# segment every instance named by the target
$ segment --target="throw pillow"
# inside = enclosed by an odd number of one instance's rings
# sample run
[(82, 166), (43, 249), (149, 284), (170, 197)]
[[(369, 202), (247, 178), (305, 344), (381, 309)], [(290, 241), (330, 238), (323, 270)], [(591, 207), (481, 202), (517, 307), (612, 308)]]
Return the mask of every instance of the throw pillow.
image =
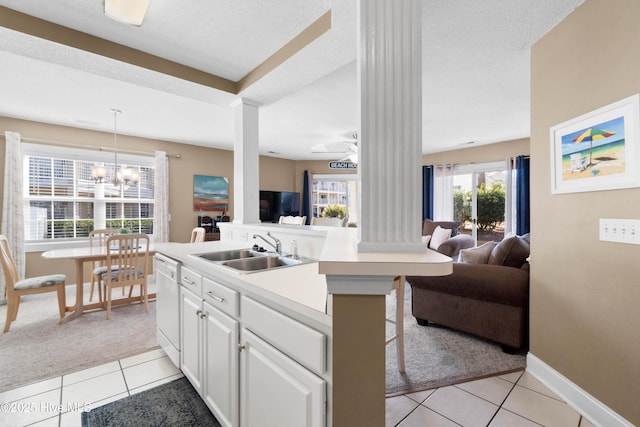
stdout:
[(530, 246), (527, 240), (520, 236), (514, 236), (504, 239), (499, 243), (498, 243), (492, 251), (487, 264), (510, 266), (511, 267), (520, 268), (525, 262), (527, 257), (529, 256)]
[(422, 243), (426, 244), (428, 247), (431, 237), (431, 235), (427, 235), (425, 236), (421, 236)]
[(445, 241), (450, 238), (452, 230), (450, 229), (445, 229), (439, 226), (434, 229), (429, 245), (431, 249), (437, 250), (440, 245)]
[(494, 248), (497, 244), (497, 242), (490, 241), (483, 244), (477, 247), (465, 249), (460, 250), (459, 255), (459, 262), (473, 264), (487, 264), (489, 258)]

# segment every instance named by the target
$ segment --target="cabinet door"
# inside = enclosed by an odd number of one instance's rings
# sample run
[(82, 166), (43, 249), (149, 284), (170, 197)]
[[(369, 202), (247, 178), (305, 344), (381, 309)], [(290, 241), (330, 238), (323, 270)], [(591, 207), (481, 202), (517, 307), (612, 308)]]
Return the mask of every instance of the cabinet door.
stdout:
[(242, 329), (242, 339), (243, 349), (241, 353), (241, 426), (246, 427), (262, 427), (267, 426), (290, 427), (320, 427), (326, 424), (325, 404), (326, 400), (326, 382), (246, 329)]
[(239, 374), (238, 368), (239, 362), (239, 329), (237, 321), (205, 302), (204, 307), (206, 318), (204, 325), (204, 374), (203, 383), (204, 399), (222, 426), (231, 427), (238, 425), (239, 410), (238, 406), (239, 396), (238, 392)]
[(201, 381), (202, 375), (202, 371), (200, 363), (201, 353), (201, 341), (202, 321), (200, 317), (202, 310), (202, 299), (185, 289), (181, 288), (181, 313), (182, 317), (181, 328), (181, 370), (198, 392), (202, 394), (202, 386)]

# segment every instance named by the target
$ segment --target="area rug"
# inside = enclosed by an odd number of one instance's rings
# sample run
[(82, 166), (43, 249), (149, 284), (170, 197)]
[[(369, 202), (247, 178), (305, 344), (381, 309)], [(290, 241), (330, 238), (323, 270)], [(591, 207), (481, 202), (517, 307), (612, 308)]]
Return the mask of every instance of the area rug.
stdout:
[[(420, 327), (411, 313), (411, 288), (407, 283), (405, 287), (404, 322), (406, 373), (398, 372), (395, 341), (386, 347), (386, 392), (388, 396), (450, 385), (487, 376), (524, 369), (526, 365), (526, 355), (524, 351), (512, 355), (503, 352), (499, 344), (446, 328), (434, 325)], [(393, 292), (387, 299), (387, 318), (395, 318), (395, 296)], [(393, 325), (389, 324), (387, 328), (387, 336), (393, 335)]]
[[(64, 324), (58, 324), (59, 314), (55, 295), (40, 294), (23, 298), (20, 304), (17, 320), (12, 322), (9, 333), (0, 333), (0, 392), (43, 380), (117, 360), (144, 352), (157, 347), (155, 302), (149, 302), (149, 312), (145, 313), (143, 305), (133, 304), (114, 307), (111, 313), (111, 320), (107, 320), (105, 311), (88, 312)], [(3, 326), (6, 314), (6, 305), (0, 307), (0, 322)], [(74, 296), (70, 291), (72, 287), (68, 287), (68, 305), (73, 301)]]
[(127, 426), (136, 427), (152, 426), (157, 427), (191, 426), (214, 427), (221, 427), (218, 422), (186, 378), (182, 378), (105, 405), (81, 414), (82, 427), (123, 427)]

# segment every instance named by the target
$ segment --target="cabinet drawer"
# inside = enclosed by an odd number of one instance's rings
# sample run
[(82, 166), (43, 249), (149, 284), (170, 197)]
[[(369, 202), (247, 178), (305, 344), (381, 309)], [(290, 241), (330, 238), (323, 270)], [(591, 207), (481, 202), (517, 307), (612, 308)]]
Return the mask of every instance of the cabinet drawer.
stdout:
[(204, 277), (203, 282), (203, 296), (205, 301), (224, 312), (234, 317), (238, 317), (238, 311), (239, 301), (237, 292), (210, 279)]
[(241, 309), (242, 317), (245, 327), (300, 363), (318, 374), (324, 373), (326, 365), (326, 336), (319, 332), (258, 302), (243, 296), (241, 300)]
[(188, 289), (192, 292), (201, 297), (202, 295), (202, 275), (190, 269), (183, 266), (180, 273), (180, 281), (181, 285)]

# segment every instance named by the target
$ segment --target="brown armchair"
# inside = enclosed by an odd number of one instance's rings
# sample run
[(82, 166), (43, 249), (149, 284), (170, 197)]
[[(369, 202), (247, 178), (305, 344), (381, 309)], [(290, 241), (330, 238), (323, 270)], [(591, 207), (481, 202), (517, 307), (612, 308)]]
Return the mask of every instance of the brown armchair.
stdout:
[(453, 221), (439, 221), (435, 222), (425, 218), (423, 221), (422, 236), (431, 236), (439, 225), (442, 228), (451, 230), (451, 237), (445, 241), (436, 248), (431, 248), (437, 251), (452, 258), (456, 262), (460, 251), (463, 249), (471, 248), (476, 244), (470, 235), (459, 234), (459, 231), (461, 223)]

